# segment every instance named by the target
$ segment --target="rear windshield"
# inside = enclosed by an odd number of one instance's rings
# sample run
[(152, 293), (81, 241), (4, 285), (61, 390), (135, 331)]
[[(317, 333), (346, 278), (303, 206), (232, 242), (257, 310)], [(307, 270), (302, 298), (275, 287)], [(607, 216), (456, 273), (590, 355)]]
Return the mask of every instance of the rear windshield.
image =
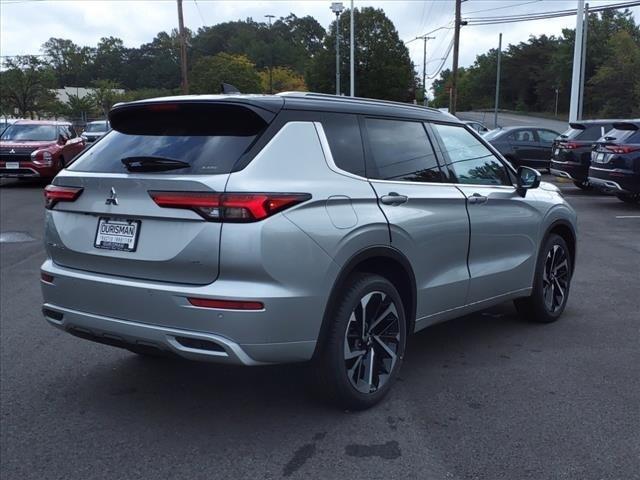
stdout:
[(88, 123), (86, 126), (85, 131), (88, 132), (105, 132), (107, 129), (107, 124), (105, 123), (99, 122), (101, 123)]
[(268, 122), (247, 108), (229, 105), (183, 104), (162, 103), (154, 105), (133, 105), (113, 110), (110, 114), (110, 124), (113, 129), (87, 150), (68, 168), (73, 171), (107, 173), (131, 173), (131, 167), (127, 168), (123, 162), (135, 161), (180, 164), (172, 168), (142, 168), (146, 173), (178, 175), (185, 174), (222, 174), (231, 172), (235, 164), (265, 129)]
[(121, 160), (133, 157), (151, 157), (188, 162), (188, 167), (152, 173), (156, 174), (211, 174), (230, 173), (237, 159), (251, 146), (257, 135), (237, 136), (226, 135), (222, 136), (150, 135), (130, 135), (112, 130), (68, 167), (72, 171), (109, 173), (130, 173)]
[(585, 129), (577, 128), (570, 128), (562, 134), (561, 138), (566, 140), (587, 141), (595, 141), (612, 129), (612, 124), (600, 124), (598, 125), (585, 125)]
[(613, 141), (617, 143), (625, 142), (626, 143), (636, 144), (640, 144), (640, 130), (626, 130), (612, 129), (606, 133), (605, 138), (600, 139), (603, 141)]
[(57, 130), (56, 126), (50, 125), (24, 124), (12, 124), (2, 134), (0, 138), (1, 140), (10, 141), (52, 141), (57, 139)]

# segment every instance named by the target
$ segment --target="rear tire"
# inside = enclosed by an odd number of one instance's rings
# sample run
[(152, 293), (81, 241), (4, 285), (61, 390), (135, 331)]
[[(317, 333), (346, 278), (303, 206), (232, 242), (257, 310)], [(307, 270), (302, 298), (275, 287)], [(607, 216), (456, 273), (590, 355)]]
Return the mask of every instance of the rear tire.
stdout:
[(562, 315), (567, 303), (573, 268), (570, 251), (564, 239), (556, 234), (552, 234), (547, 237), (537, 261), (532, 294), (528, 297), (515, 300), (514, 304), (520, 316), (530, 321), (541, 323), (550, 323), (555, 321)]
[(405, 351), (407, 331), (405, 315), (401, 298), (396, 289), (388, 280), (380, 276), (371, 274), (356, 274), (350, 278), (344, 291), (335, 306), (326, 337), (314, 361), (320, 392), (333, 403), (347, 409), (358, 410), (369, 408), (381, 401), (389, 391), (399, 372)]
[(640, 193), (635, 193), (637, 194), (616, 194), (617, 198), (626, 203), (632, 204), (636, 204), (640, 203)]
[(593, 186), (587, 181), (581, 181), (583, 182), (577, 181), (573, 181), (574, 185), (582, 190), (586, 191), (594, 189), (593, 188)]

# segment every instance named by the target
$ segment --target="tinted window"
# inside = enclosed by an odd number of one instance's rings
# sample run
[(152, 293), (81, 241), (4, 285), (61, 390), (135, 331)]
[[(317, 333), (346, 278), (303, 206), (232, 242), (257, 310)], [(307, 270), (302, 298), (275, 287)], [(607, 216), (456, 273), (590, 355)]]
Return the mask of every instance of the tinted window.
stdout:
[(558, 135), (558, 133), (553, 131), (547, 130), (538, 130), (538, 132), (539, 138), (541, 142), (549, 143), (553, 142)]
[(399, 180), (421, 182), (438, 182), (442, 179), (433, 148), (422, 123), (404, 121), (373, 119), (366, 119), (366, 125), (372, 163), (371, 170), (367, 172), (369, 177), (388, 180)]
[(536, 140), (534, 135), (533, 130), (527, 129), (519, 130), (510, 133), (508, 137), (509, 141), (522, 142), (535, 142)]
[(594, 125), (581, 125), (585, 128), (570, 128), (562, 134), (563, 139), (566, 139), (580, 141), (594, 141), (603, 136), (607, 132), (613, 128), (613, 124), (596, 124)]
[(495, 157), (491, 151), (470, 133), (460, 126), (433, 124), (434, 129), (440, 137), (443, 148), (448, 156), (459, 183), (495, 185), (511, 185), (509, 174), (503, 164)]
[(628, 143), (640, 143), (640, 130), (628, 130), (612, 129), (606, 133), (606, 137), (611, 137), (612, 141), (619, 143), (625, 142)]
[(158, 171), (152, 173), (173, 175), (186, 174), (214, 174), (229, 173), (242, 155), (264, 130), (267, 124), (258, 114), (242, 106), (222, 104), (204, 103), (179, 103), (141, 104), (116, 108), (110, 112), (111, 124), (114, 129), (93, 146), (80, 155), (70, 168), (70, 170), (109, 173), (128, 172), (121, 160), (128, 159), (136, 162), (140, 160), (150, 163), (156, 160), (163, 162), (172, 160), (189, 164), (183, 168)]
[(70, 137), (68, 138), (73, 138), (77, 137), (77, 133), (73, 126), (69, 126), (68, 129), (68, 133), (69, 131)]
[(222, 135), (218, 136), (154, 135), (130, 135), (115, 131), (111, 131), (98, 142), (79, 157), (68, 169), (78, 171), (110, 173), (118, 172), (123, 173), (127, 172), (121, 160), (125, 158), (136, 157), (156, 157), (187, 162), (190, 166), (185, 168), (153, 173), (182, 174), (210, 174), (229, 173), (235, 163), (254, 141), (255, 136), (242, 136)]
[(7, 141), (52, 141), (57, 139), (57, 128), (52, 125), (22, 124), (13, 124), (6, 129), (2, 134), (0, 138)]
[(345, 171), (361, 176), (365, 177), (365, 168), (361, 134), (358, 119), (355, 115), (328, 115), (323, 118), (322, 122), (329, 144), (334, 161), (337, 167)]

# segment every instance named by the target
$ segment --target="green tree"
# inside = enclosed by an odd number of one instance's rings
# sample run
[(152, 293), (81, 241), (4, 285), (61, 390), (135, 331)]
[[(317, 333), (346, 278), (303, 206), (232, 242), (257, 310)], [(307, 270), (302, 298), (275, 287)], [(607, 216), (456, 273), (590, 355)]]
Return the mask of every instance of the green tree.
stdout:
[(110, 109), (113, 105), (121, 100), (121, 95), (118, 91), (119, 85), (111, 80), (96, 80), (92, 84), (94, 90), (89, 99), (94, 109), (98, 111), (106, 118)]
[(55, 77), (50, 66), (36, 56), (19, 56), (4, 62), (5, 71), (0, 72), (0, 101), (3, 111), (15, 112), (21, 117), (31, 117), (50, 112), (56, 96), (49, 90), (55, 86)]
[(190, 77), (191, 91), (194, 93), (204, 93), (215, 94), (220, 92), (220, 85), (222, 82), (231, 84), (238, 88), (242, 93), (257, 93), (261, 91), (261, 87), (260, 78), (254, 64), (245, 56), (241, 55), (232, 55), (225, 53), (220, 53), (212, 57), (203, 57), (196, 61), (191, 71)]
[(87, 85), (91, 77), (91, 70), (93, 63), (93, 52), (91, 48), (87, 47), (81, 47), (70, 40), (66, 39), (52, 37), (42, 45), (42, 51), (46, 56), (52, 68), (55, 75), (57, 85), (60, 89), (65, 86), (82, 86)]
[(70, 94), (66, 103), (59, 113), (75, 121), (86, 121), (91, 114), (96, 111), (96, 106), (90, 95), (82, 97), (72, 94)]
[(259, 74), (261, 83), (262, 91), (265, 93), (269, 93), (270, 89), (270, 78), (273, 83), (273, 93), (277, 93), (287, 91), (306, 91), (307, 89), (303, 76), (297, 73), (291, 69), (286, 67), (274, 67), (270, 75), (269, 69), (262, 70)]
[(600, 112), (603, 116), (635, 117), (640, 116), (640, 45), (629, 32), (623, 30), (616, 33), (609, 39), (608, 46), (611, 54), (599, 68), (595, 74), (589, 81), (590, 92), (595, 102), (601, 105)]
[[(406, 46), (399, 38), (398, 33), (394, 25), (381, 9), (366, 7), (361, 9), (355, 9), (354, 21), (355, 25), (355, 88), (358, 96), (403, 101), (412, 101), (415, 97), (415, 71)], [(334, 21), (324, 42), (324, 47), (315, 57), (306, 75), (306, 81), (311, 90), (330, 93), (335, 92), (335, 60), (336, 28), (339, 23), (341, 47), (341, 92), (348, 91), (349, 81), (349, 35), (350, 11), (345, 11), (339, 18), (339, 22)]]

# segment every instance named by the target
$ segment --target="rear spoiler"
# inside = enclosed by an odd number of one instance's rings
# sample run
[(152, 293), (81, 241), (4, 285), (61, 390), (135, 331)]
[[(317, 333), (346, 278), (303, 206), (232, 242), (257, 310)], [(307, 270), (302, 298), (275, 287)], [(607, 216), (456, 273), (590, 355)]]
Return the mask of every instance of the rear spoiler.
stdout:
[(587, 127), (583, 124), (579, 123), (569, 123), (569, 126), (573, 129), (585, 130), (586, 128)]
[(640, 127), (636, 124), (629, 122), (615, 122), (617, 123), (613, 123), (613, 127), (617, 130), (635, 131), (640, 129)]

